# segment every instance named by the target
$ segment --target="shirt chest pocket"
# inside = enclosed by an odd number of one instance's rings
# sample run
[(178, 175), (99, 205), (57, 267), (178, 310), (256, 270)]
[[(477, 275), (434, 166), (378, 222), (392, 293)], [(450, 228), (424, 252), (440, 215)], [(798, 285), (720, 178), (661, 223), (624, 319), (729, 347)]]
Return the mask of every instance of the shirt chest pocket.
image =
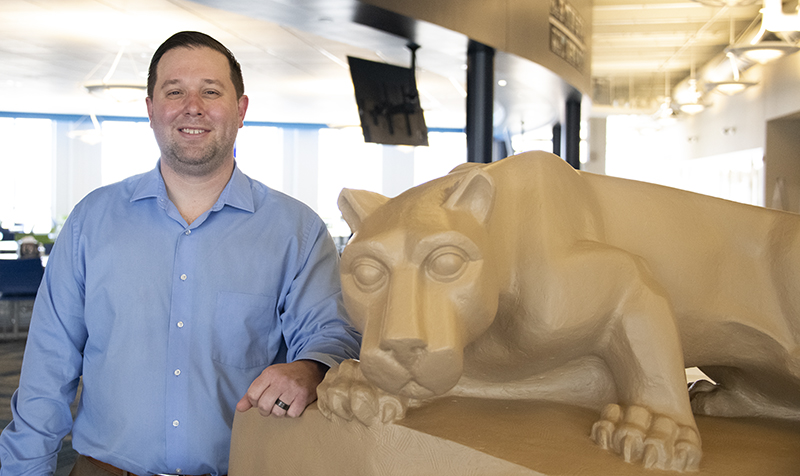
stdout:
[(270, 364), (279, 346), (273, 343), (280, 343), (280, 334), (276, 312), (276, 297), (230, 292), (219, 292), (217, 299), (216, 314), (214, 324), (215, 330), (212, 340), (212, 360), (238, 368), (264, 367)]

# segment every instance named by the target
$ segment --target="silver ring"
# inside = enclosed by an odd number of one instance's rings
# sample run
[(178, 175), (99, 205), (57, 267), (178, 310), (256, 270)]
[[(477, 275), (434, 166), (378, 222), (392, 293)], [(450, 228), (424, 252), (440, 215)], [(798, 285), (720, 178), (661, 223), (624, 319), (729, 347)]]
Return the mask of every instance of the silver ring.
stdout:
[(275, 405), (282, 409), (286, 411), (288, 411), (290, 407), (290, 405), (286, 403), (279, 399), (277, 399), (275, 403)]

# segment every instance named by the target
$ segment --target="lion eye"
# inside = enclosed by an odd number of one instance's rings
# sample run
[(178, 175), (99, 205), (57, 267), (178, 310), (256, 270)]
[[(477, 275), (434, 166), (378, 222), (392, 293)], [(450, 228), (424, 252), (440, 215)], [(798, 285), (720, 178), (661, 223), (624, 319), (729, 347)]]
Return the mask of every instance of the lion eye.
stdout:
[(438, 253), (433, 256), (428, 265), (429, 270), (436, 278), (441, 279), (449, 280), (457, 278), (465, 267), (467, 260), (462, 254), (451, 250)]
[(368, 288), (375, 286), (383, 280), (385, 276), (385, 272), (382, 266), (377, 263), (369, 261), (363, 261), (355, 265), (353, 269), (353, 275), (356, 281), (360, 286)]

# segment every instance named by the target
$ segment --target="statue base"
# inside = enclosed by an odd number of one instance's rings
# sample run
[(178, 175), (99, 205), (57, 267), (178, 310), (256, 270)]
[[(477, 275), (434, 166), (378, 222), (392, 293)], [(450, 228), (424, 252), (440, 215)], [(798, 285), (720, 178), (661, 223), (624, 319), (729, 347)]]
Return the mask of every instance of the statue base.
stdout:
[[(551, 402), (485, 400), (464, 398), (445, 398), (420, 408), (409, 410), (405, 419), (393, 424), (378, 424), (371, 427), (338, 419), (330, 422), (312, 403), (299, 419), (263, 417), (255, 409), (237, 414), (234, 420), (229, 472), (230, 476), (292, 475), (315, 476), (343, 475), (358, 476), (455, 476), (478, 475), (561, 476), (578, 475), (609, 476), (652, 476), (677, 474), (673, 472), (645, 469), (640, 465), (626, 463), (619, 457), (596, 446), (587, 435), (598, 416), (597, 411)], [(800, 423), (770, 420), (717, 418), (698, 416), (697, 421), (703, 443), (703, 461), (697, 475), (780, 476), (798, 475), (800, 471)]]

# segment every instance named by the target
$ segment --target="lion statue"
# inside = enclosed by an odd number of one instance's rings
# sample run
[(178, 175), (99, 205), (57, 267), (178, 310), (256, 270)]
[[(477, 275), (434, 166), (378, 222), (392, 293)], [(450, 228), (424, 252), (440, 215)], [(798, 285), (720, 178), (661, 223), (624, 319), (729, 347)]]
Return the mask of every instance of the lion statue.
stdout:
[[(341, 274), (345, 306), (364, 339), (359, 361), (348, 361), (329, 372), (318, 390), (320, 411), (329, 418), (357, 419), (366, 425), (403, 419), (407, 409), (447, 395), (566, 401), (599, 410), (599, 419), (588, 432), (597, 444), (645, 467), (681, 471), (698, 470), (702, 454), (701, 441), (693, 414), (800, 419), (800, 216), (723, 200), (656, 185), (576, 171), (560, 158), (544, 152), (529, 152), (488, 164), (463, 164), (445, 176), (406, 191), (392, 199), (368, 191), (342, 190), (338, 204), (354, 235), (342, 253)], [(698, 381), (687, 391), (685, 367), (698, 367), (714, 382)]]

